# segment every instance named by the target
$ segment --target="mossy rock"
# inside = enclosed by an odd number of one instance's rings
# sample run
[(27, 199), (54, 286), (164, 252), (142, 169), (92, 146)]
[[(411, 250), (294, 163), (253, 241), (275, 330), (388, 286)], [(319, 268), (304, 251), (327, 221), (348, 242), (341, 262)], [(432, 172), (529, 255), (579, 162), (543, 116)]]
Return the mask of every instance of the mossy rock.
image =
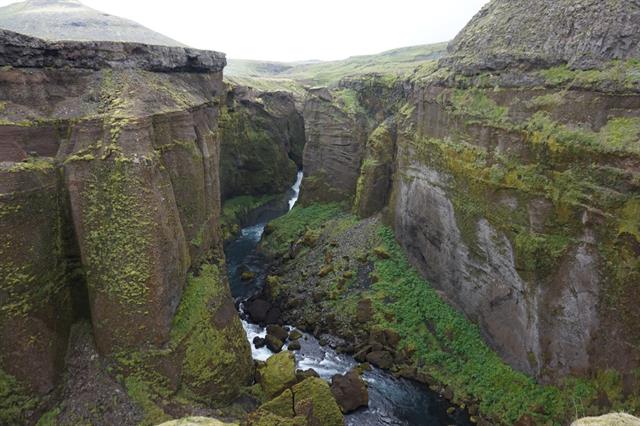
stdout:
[(325, 426), (336, 426), (344, 424), (344, 417), (332, 393), (328, 384), (320, 378), (310, 377), (292, 387), (294, 398), (294, 408), (296, 415), (310, 416), (309, 423)]
[(295, 370), (295, 359), (294, 354), (288, 351), (284, 351), (268, 358), (264, 365), (258, 368), (260, 379), (260, 383), (265, 393), (269, 397), (273, 397), (279, 394), (285, 389), (295, 383), (296, 379)]
[(379, 246), (380, 247), (375, 247), (373, 250), (374, 254), (380, 259), (389, 259), (390, 257), (390, 255), (387, 250), (383, 247)]
[(237, 426), (237, 423), (227, 423), (220, 421), (216, 419), (205, 417), (187, 417), (185, 418), (173, 420), (163, 423), (157, 426)]
[(281, 426), (305, 426), (309, 425), (307, 418), (300, 416), (292, 418), (282, 417), (265, 410), (259, 409), (253, 413), (251, 413), (247, 419), (247, 426), (272, 426), (276, 425)]
[(282, 394), (261, 406), (260, 409), (268, 411), (279, 416), (293, 418), (295, 415), (293, 408), (293, 394), (290, 389), (286, 389)]

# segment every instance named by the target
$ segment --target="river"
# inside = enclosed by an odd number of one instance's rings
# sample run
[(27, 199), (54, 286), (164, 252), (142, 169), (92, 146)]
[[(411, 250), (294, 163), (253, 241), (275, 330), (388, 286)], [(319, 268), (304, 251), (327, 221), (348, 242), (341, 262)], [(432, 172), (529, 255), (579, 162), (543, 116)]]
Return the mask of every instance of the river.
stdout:
[[(378, 425), (453, 425), (467, 426), (471, 425), (465, 412), (457, 408), (451, 416), (446, 411), (452, 405), (445, 399), (425, 386), (406, 379), (399, 379), (381, 369), (373, 368), (362, 375), (369, 389), (369, 406), (345, 416), (347, 425), (359, 426)], [(266, 223), (288, 212), (295, 204), (298, 198), (303, 173), (299, 172), (295, 183), (283, 198), (272, 203), (249, 220), (242, 229), (238, 237), (226, 245), (225, 251), (232, 295), (240, 305), (242, 301), (259, 292), (264, 282), (267, 264), (266, 259), (256, 250)], [(351, 356), (337, 353), (327, 346), (322, 347), (313, 336), (305, 333), (300, 341), (302, 350), (295, 351), (297, 367), (301, 369), (313, 368), (323, 378), (329, 382), (333, 374), (344, 374), (358, 364)], [(244, 319), (243, 324), (250, 342), (257, 336), (265, 337), (265, 329)], [(251, 343), (253, 358), (259, 360), (265, 360), (273, 354), (265, 347), (258, 349)], [(248, 285), (241, 280), (241, 273), (247, 269), (257, 274), (254, 282)]]

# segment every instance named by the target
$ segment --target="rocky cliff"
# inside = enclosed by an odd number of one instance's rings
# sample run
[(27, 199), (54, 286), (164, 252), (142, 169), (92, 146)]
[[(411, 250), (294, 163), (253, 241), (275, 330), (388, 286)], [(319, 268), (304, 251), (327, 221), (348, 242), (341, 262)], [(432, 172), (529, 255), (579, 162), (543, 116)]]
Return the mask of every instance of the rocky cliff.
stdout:
[[(639, 390), (633, 374), (640, 362), (637, 308), (638, 298), (633, 285), (640, 281), (640, 244), (639, 225), (640, 55), (635, 27), (640, 4), (629, 0), (605, 6), (600, 2), (493, 1), (487, 5), (451, 43), (448, 56), (436, 64), (419, 67), (414, 76), (388, 92), (402, 97), (369, 95), (370, 80), (365, 78), (347, 101), (336, 101), (343, 93), (313, 91), (304, 106), (308, 143), (305, 152), (305, 169), (310, 175), (303, 184), (303, 200), (314, 194), (320, 179), (352, 203), (354, 210), (365, 216), (381, 210), (412, 261), (442, 294), (481, 328), (484, 338), (509, 364), (544, 381), (558, 382), (565, 376), (601, 377), (609, 373), (628, 396)], [(345, 132), (356, 128), (339, 114), (328, 114), (343, 104), (367, 117), (362, 135), (354, 137)]]
[[(250, 379), (252, 366), (249, 348), (232, 302), (224, 274), (220, 275), (215, 264), (221, 260), (219, 225), (220, 201), (218, 118), (224, 89), (221, 74), (226, 61), (220, 53), (139, 44), (62, 42), (50, 43), (2, 30), (0, 37), (3, 67), (0, 71), (0, 150), (2, 154), (0, 186), (0, 352), (1, 392), (6, 401), (22, 400), (22, 408), (33, 409), (36, 405), (30, 396), (46, 396), (60, 383), (71, 321), (88, 314), (99, 353), (113, 361), (115, 370), (153, 388), (156, 384), (170, 393), (182, 392), (209, 403), (230, 401)], [(1, 419), (21, 419), (15, 412)], [(10, 403), (4, 409), (15, 409), (20, 404)]]
[(223, 201), (235, 196), (250, 195), (279, 194), (285, 192), (295, 180), (297, 169), (302, 166), (302, 153), (305, 142), (305, 130), (302, 115), (296, 108), (293, 96), (286, 92), (261, 92), (244, 86), (230, 85), (227, 90), (220, 123), (222, 145), (221, 149), (220, 172)]

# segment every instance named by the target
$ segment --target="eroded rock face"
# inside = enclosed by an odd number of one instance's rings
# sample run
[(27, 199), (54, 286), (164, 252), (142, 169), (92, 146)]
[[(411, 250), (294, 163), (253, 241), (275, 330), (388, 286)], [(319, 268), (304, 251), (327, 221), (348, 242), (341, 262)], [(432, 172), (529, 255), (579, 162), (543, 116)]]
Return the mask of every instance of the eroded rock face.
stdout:
[[(608, 61), (633, 59), (640, 56), (640, 36), (636, 30), (640, 17), (640, 4), (635, 0), (626, 0), (609, 3), (605, 6), (598, 0), (563, 1), (545, 0), (493, 0), (479, 12), (449, 46), (449, 56), (443, 59), (442, 63), (469, 74), (479, 71), (503, 70), (510, 67), (542, 68), (565, 64), (573, 68), (587, 69), (601, 66)], [(540, 31), (540, 23), (544, 23), (545, 31)]]
[(305, 141), (305, 131), (302, 115), (297, 111), (292, 95), (284, 92), (259, 92), (247, 87), (231, 86), (227, 91), (225, 107), (220, 124), (222, 145), (221, 149), (220, 174), (223, 200), (240, 195), (258, 195), (284, 193), (295, 179), (297, 169), (302, 166), (302, 152)]
[[(208, 268), (198, 272), (201, 262), (220, 258), (222, 252), (219, 226), (220, 202), (218, 117), (220, 98), (224, 90), (221, 71), (225, 64), (224, 55), (183, 49), (109, 43), (49, 43), (1, 32), (0, 48), (6, 68), (0, 69), (0, 87), (3, 97), (0, 125), (0, 147), (12, 156), (2, 159), (0, 187), (2, 242), (0, 294), (0, 368), (37, 394), (46, 394), (59, 381), (70, 323), (75, 307), (90, 306), (90, 316), (98, 352), (121, 360), (124, 353), (131, 358), (129, 367), (148, 368), (166, 377), (176, 390), (183, 386), (211, 401), (230, 400), (251, 375), (250, 350), (233, 305), (225, 277)], [(184, 302), (188, 269), (199, 275), (190, 279), (189, 295), (201, 290), (190, 303)], [(213, 339), (206, 354), (201, 351), (201, 341), (184, 335)], [(85, 296), (74, 287), (77, 283), (88, 290)], [(225, 365), (241, 369), (224, 374)], [(85, 277), (73, 272), (80, 265)]]
[[(355, 192), (346, 184), (344, 199), (354, 198), (353, 210), (364, 216), (382, 212), (415, 265), (448, 300), (479, 325), (487, 341), (511, 365), (544, 381), (554, 381), (569, 374), (586, 375), (613, 367), (633, 383), (632, 372), (640, 363), (640, 353), (631, 349), (638, 341), (638, 298), (629, 284), (638, 280), (640, 236), (638, 232), (639, 162), (637, 142), (640, 138), (640, 85), (637, 63), (640, 53), (630, 27), (637, 19), (638, 3), (630, 0), (604, 8), (601, 2), (491, 2), (450, 45), (451, 55), (430, 71), (418, 71), (403, 87), (404, 103), (368, 96), (369, 82), (348, 83), (356, 92), (350, 109), (364, 114), (372, 124), (361, 139), (341, 137), (340, 152), (357, 149), (355, 156), (305, 155), (305, 170), (331, 170), (343, 177), (359, 169)], [(343, 116), (325, 112), (340, 107), (340, 88), (329, 91), (316, 90), (307, 106), (322, 112), (323, 129), (346, 128)], [(333, 146), (328, 139), (313, 139), (313, 131), (307, 131), (310, 151), (315, 144), (326, 150)], [(534, 22), (566, 22), (574, 26), (554, 25), (550, 32), (539, 32)], [(314, 115), (305, 112), (308, 127), (314, 123)], [(304, 182), (303, 191), (310, 188), (314, 180)]]

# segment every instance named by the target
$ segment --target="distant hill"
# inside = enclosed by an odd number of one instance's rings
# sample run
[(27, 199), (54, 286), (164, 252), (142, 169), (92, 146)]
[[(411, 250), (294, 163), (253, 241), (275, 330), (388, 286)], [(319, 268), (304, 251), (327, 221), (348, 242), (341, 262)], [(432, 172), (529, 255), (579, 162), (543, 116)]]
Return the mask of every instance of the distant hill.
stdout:
[(380, 73), (400, 75), (409, 74), (422, 64), (439, 59), (446, 53), (447, 43), (440, 43), (399, 48), (372, 55), (356, 56), (336, 61), (312, 61), (288, 63), (284, 62), (272, 62), (249, 60), (229, 59), (224, 72), (228, 80), (241, 84), (251, 85), (259, 89), (270, 89), (279, 88), (296, 91), (298, 86), (335, 85), (342, 77), (374, 73)]
[(185, 45), (132, 21), (104, 13), (85, 6), (78, 0), (30, 0), (13, 4), (0, 8), (0, 28), (6, 29), (24, 34), (49, 40), (106, 41), (135, 42), (156, 45), (174, 46), (185, 47)]

